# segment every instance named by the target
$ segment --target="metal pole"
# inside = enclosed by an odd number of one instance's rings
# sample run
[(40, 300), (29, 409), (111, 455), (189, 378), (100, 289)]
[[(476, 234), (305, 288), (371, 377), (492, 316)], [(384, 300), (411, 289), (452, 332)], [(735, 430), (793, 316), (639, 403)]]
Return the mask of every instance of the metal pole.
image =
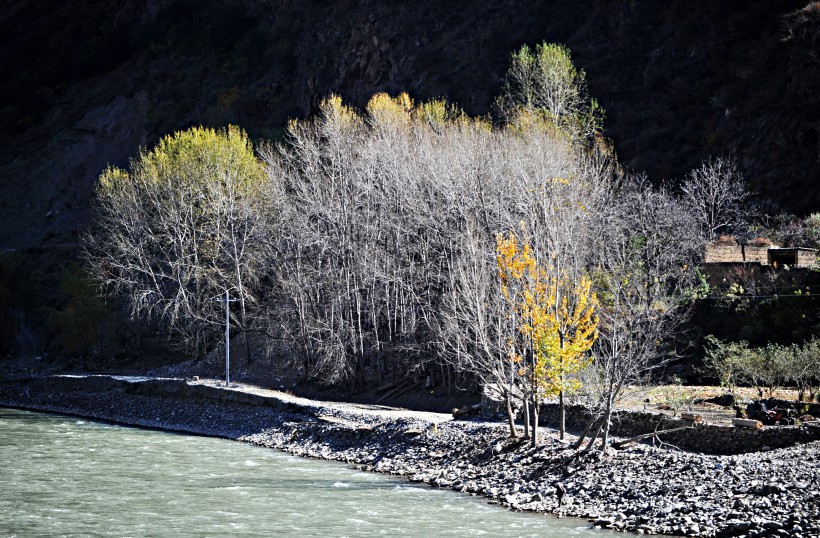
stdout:
[(230, 328), (229, 313), (230, 303), (229, 292), (227, 289), (225, 293), (226, 315), (225, 348), (226, 372), (226, 377), (225, 386), (228, 387), (230, 383)]

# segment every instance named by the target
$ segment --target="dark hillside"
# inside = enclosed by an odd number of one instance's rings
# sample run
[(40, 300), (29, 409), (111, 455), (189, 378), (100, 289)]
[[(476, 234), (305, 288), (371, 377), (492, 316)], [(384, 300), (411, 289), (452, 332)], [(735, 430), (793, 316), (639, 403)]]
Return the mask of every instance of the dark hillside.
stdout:
[[(0, 13), (0, 256), (8, 281), (0, 283), (0, 297), (6, 322), (22, 327), (14, 336), (22, 348), (43, 340), (49, 309), (68, 300), (56, 289), (76, 249), (78, 235), (89, 226), (93, 183), (108, 163), (121, 165), (163, 135), (196, 124), (215, 126), (237, 123), (256, 138), (278, 138), (288, 117), (308, 117), (331, 91), (361, 107), (374, 92), (408, 92), (417, 100), (444, 96), (474, 115), (490, 114), (512, 51), (547, 40), (568, 44), (578, 65), (586, 70), (590, 91), (607, 110), (606, 135), (612, 139), (623, 164), (658, 181), (679, 179), (708, 156), (734, 153), (750, 184), (770, 211), (777, 208), (801, 214), (820, 210), (820, 3), (800, 1), (653, 2), (620, 0), (597, 2), (503, 0), (387, 2), (371, 0), (307, 1), (193, 0), (95, 0), (76, 4), (51, 0), (2, 1)], [(19, 291), (28, 285), (38, 293), (34, 299)]]
[(0, 16), (2, 124), (1, 172), (4, 188), (0, 245), (13, 246), (72, 241), (70, 234), (86, 224), (91, 183), (108, 162), (120, 164), (162, 134), (194, 124), (238, 123), (256, 137), (275, 137), (288, 117), (308, 115), (331, 90), (360, 105), (375, 91), (408, 91), (417, 98), (445, 97), (461, 104), (471, 114), (487, 114), (511, 52), (525, 42), (562, 41), (573, 50), (576, 62), (587, 70), (591, 93), (607, 108), (607, 131), (627, 167), (646, 171), (655, 179), (679, 177), (709, 155), (736, 152), (753, 188), (766, 200), (800, 214), (820, 209), (820, 136), (819, 65), (820, 4), (797, 2), (665, 2), (532, 2), (382, 2), (350, 0), (329, 3), (165, 0), (98, 1), (79, 4), (25, 0), (7, 3)]

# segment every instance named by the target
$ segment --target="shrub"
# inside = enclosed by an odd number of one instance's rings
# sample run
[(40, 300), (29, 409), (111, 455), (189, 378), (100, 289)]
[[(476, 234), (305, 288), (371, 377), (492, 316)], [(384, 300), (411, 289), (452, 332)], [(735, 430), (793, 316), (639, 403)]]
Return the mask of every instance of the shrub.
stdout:
[(745, 384), (756, 388), (759, 397), (763, 397), (764, 388), (768, 397), (773, 397), (776, 390), (788, 384), (794, 385), (798, 391), (798, 398), (801, 402), (807, 394), (812, 400), (818, 392), (817, 388), (820, 377), (820, 340), (813, 339), (800, 345), (785, 346), (771, 343), (759, 348), (750, 348), (746, 341), (730, 343), (723, 342), (711, 335), (706, 338), (706, 355), (704, 361), (707, 371), (718, 378), (721, 385), (733, 393), (738, 385)]
[(63, 270), (59, 288), (66, 301), (60, 308), (51, 310), (48, 320), (49, 332), (60, 341), (61, 347), (66, 353), (78, 357), (85, 357), (102, 354), (112, 350), (115, 342), (114, 335), (118, 333), (116, 323), (117, 318), (110, 310), (97, 292), (97, 288), (88, 273), (76, 264), (71, 264)]

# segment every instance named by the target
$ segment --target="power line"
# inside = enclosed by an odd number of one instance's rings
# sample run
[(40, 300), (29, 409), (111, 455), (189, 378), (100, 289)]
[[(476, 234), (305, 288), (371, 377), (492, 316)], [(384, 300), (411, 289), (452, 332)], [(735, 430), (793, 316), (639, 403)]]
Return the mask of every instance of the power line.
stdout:
[(707, 299), (712, 300), (721, 300), (744, 299), (780, 298), (818, 298), (820, 295), (813, 295), (806, 293), (808, 294), (796, 294), (792, 295), (784, 294), (760, 295), (748, 295), (744, 294), (740, 295), (734, 295), (714, 296), (698, 297), (699, 300)]

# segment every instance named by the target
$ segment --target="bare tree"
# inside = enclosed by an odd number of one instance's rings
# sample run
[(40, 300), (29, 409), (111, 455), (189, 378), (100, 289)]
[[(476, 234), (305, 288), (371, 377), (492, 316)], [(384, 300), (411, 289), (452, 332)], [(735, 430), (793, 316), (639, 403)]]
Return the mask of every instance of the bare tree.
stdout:
[(607, 448), (614, 407), (629, 385), (638, 383), (670, 359), (669, 350), (664, 347), (688, 317), (690, 292), (695, 279), (694, 269), (700, 244), (697, 238), (697, 224), (686, 205), (663, 189), (655, 189), (639, 179), (623, 191), (608, 220), (597, 273), (599, 285), (599, 339), (595, 349), (593, 366), (586, 389), (595, 402), (590, 445), (602, 432), (602, 450)]
[[(550, 144), (557, 144), (549, 138), (528, 133), (532, 153), (526, 154), (518, 185), (517, 198), (525, 203), (524, 220), (531, 234), (533, 246), (538, 263), (546, 269), (549, 278), (553, 281), (580, 282), (589, 271), (601, 232), (602, 216), (609, 212), (608, 206), (612, 203), (615, 177), (611, 162), (602, 155), (583, 153), (565, 153), (548, 149)], [(571, 311), (580, 297), (574, 294), (555, 293), (553, 310), (563, 301), (569, 301), (568, 307)], [(529, 396), (533, 401), (530, 411), (533, 415), (533, 434), (537, 434), (539, 396), (531, 390)], [(560, 413), (559, 429), (563, 437), (565, 429), (565, 390), (560, 390), (558, 394)], [(551, 156), (548, 159), (537, 155)]]
[(285, 269), (280, 275), (286, 301), (292, 302), (293, 320), (282, 322), (303, 352), (305, 373), (330, 381), (348, 379), (361, 380), (367, 369), (374, 368), (379, 376), (384, 369), (382, 359), (388, 349), (420, 355), (427, 339), (421, 338), (422, 322), (443, 285), (445, 257), (441, 254), (449, 220), (438, 204), (446, 202), (447, 175), (435, 175), (448, 167), (442, 151), (427, 139), (438, 135), (429, 123), (416, 120), (413, 104), (405, 95), (392, 99), (382, 94), (373, 97), (363, 117), (333, 97), (323, 103), (321, 116), (307, 122), (292, 124), (288, 144), (267, 151), (265, 157), (274, 185), (285, 202), (283, 226), (276, 237)]
[(515, 319), (510, 315), (509, 307), (499, 291), (499, 283), (495, 270), (493, 244), (479, 232), (464, 235), (468, 240), (461, 255), (451, 260), (448, 270), (449, 280), (448, 292), (435, 321), (438, 337), (439, 351), (444, 359), (450, 361), (459, 369), (473, 375), (488, 396), (503, 402), (512, 438), (517, 436), (515, 425), (516, 408), (524, 395), (523, 379), (519, 374), (520, 365), (510, 350), (510, 335), (516, 332)]
[(700, 168), (691, 171), (681, 186), (684, 200), (699, 222), (704, 240), (710, 240), (722, 233), (735, 233), (747, 222), (748, 216), (744, 206), (750, 195), (738, 170), (736, 162), (733, 158), (721, 157), (707, 160)]
[(521, 335), (518, 321), (502, 295), (494, 253), (496, 232), (519, 230), (522, 222), (530, 235), (538, 256), (553, 274), (582, 276), (590, 259), (590, 247), (599, 237), (595, 230), (599, 205), (609, 203), (612, 186), (612, 168), (603, 160), (575, 154), (549, 130), (530, 125), (492, 133), (492, 144), (478, 152), (486, 161), (480, 160), (471, 168), (481, 170), (480, 174), (464, 173), (456, 187), (460, 203), (450, 213), (460, 215), (462, 233), (456, 235), (456, 247), (450, 252), (453, 260), (447, 269), (450, 278), (445, 301), (435, 313), (442, 322), (438, 334), (441, 354), (472, 374), (504, 401), (513, 435), (513, 408), (519, 398), (524, 407), (525, 433), (537, 439), (538, 407), (544, 396), (542, 389), (526, 382), (521, 372), (534, 367), (525, 362), (534, 358), (531, 347)]
[(253, 289), (261, 256), (255, 247), (261, 228), (260, 201), (265, 175), (244, 132), (234, 127), (219, 131), (197, 128), (165, 137), (152, 151), (145, 151), (131, 163), (131, 172), (110, 168), (101, 175), (96, 190), (96, 229), (86, 237), (85, 247), (89, 270), (108, 291), (125, 297), (132, 315), (152, 320), (192, 350), (200, 351), (212, 341), (224, 319), (224, 306), (212, 300), (229, 290), (241, 300), (240, 326), (246, 330), (246, 305), (254, 300)]

